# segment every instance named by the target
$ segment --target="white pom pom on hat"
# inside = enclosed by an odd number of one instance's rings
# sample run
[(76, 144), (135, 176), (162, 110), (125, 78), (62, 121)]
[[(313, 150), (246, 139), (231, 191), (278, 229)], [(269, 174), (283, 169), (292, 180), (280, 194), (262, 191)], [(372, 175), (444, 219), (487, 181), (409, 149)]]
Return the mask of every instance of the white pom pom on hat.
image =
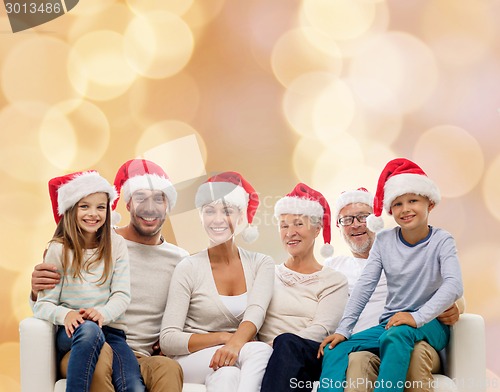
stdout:
[(379, 178), (373, 206), (373, 216), (369, 216), (367, 220), (367, 226), (369, 230), (376, 232), (380, 231), (384, 226), (381, 214), (384, 209), (388, 214), (392, 214), (391, 209), (392, 202), (399, 196), (410, 193), (428, 197), (433, 203), (438, 204), (441, 199), (440, 192), (436, 185), (417, 164), (405, 158), (397, 158), (388, 162), (382, 172)]
[(325, 258), (332, 256), (334, 252), (334, 248), (331, 244), (331, 212), (328, 202), (322, 194), (303, 183), (298, 183), (291, 192), (277, 202), (275, 206), (274, 214), (278, 219), (281, 214), (296, 214), (308, 216), (313, 216), (322, 219), (324, 244), (321, 248), (320, 253)]

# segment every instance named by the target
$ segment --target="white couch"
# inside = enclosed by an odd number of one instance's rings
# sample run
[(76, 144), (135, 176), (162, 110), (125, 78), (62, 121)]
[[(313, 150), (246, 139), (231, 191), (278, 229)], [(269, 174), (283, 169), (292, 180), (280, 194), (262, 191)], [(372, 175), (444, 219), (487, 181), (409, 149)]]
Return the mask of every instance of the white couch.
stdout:
[[(463, 314), (458, 322), (452, 328), (450, 344), (443, 354), (446, 358), (444, 369), (445, 375), (435, 375), (435, 392), (485, 392), (486, 359), (485, 348), (485, 332), (484, 321), (481, 316), (473, 314)], [(56, 380), (56, 368), (54, 334), (54, 326), (47, 322), (30, 317), (21, 321), (20, 328), (21, 392), (65, 392), (65, 380)], [(207, 391), (203, 385), (185, 383), (182, 392), (202, 392)]]

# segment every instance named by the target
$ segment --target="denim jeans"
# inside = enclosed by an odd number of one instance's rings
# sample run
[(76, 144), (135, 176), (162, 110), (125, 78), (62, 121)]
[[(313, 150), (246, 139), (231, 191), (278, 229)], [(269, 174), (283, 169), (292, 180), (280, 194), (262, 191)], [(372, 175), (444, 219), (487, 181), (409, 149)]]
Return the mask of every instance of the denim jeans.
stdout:
[(303, 338), (291, 333), (284, 333), (275, 338), (273, 344), (273, 352), (267, 366), (262, 383), (261, 392), (307, 391), (312, 391), (313, 383), (318, 381), (321, 373), (322, 358), (318, 359), (317, 354), (320, 344), (321, 343)]
[(67, 391), (74, 392), (88, 392), (100, 351), (105, 341), (110, 345), (113, 351), (112, 382), (117, 392), (131, 391), (136, 392), (144, 392), (145, 388), (141, 375), (139, 365), (132, 351), (127, 344), (125, 333), (121, 330), (105, 326), (101, 329), (96, 323), (87, 320), (76, 328), (72, 338), (67, 337), (64, 326), (60, 326), (56, 338), (57, 349), (59, 358), (63, 357), (65, 353), (71, 350), (71, 355), (68, 363), (67, 376)]
[(403, 392), (411, 355), (416, 342), (423, 340), (427, 341), (436, 351), (440, 351), (447, 345), (450, 333), (448, 327), (435, 319), (417, 329), (407, 325), (394, 326), (386, 330), (385, 328), (386, 322), (355, 334), (349, 339), (340, 343), (332, 349), (325, 347), (319, 392), (329, 391), (344, 392), (345, 376), (348, 365), (348, 355), (352, 352), (379, 349), (381, 362), (375, 392), (387, 390)]

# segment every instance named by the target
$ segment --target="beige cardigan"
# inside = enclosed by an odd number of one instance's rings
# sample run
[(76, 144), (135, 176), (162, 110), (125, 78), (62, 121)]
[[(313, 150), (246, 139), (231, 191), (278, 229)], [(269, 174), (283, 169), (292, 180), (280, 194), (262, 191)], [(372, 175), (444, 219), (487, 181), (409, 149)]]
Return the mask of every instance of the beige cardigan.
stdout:
[(264, 320), (267, 308), (272, 296), (274, 280), (274, 260), (268, 256), (238, 248), (247, 286), (248, 302), (245, 312), (242, 316), (236, 317), (225, 307), (219, 296), (213, 277), (207, 250), (186, 258), (180, 262), (174, 271), (170, 286), (167, 303), (163, 317), (160, 338), (161, 349), (164, 354), (170, 356), (189, 354), (188, 343), (192, 334), (199, 334), (213, 332), (235, 332), (242, 321), (251, 321), (259, 331)]

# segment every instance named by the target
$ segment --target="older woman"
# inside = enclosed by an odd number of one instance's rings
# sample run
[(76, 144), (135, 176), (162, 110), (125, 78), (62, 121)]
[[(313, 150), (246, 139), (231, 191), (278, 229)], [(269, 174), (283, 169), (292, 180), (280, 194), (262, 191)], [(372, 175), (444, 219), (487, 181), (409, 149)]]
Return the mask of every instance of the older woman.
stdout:
[(321, 194), (301, 182), (285, 197), (279, 200), (275, 207), (275, 215), (278, 219), (280, 236), (283, 245), (290, 257), (283, 263), (276, 266), (274, 292), (264, 323), (258, 337), (273, 346), (274, 351), (270, 359), (263, 379), (261, 391), (265, 392), (296, 391), (312, 391), (314, 381), (318, 380), (321, 372), (321, 359), (317, 358), (318, 349), (322, 340), (335, 329), (342, 315), (348, 296), (348, 287), (346, 278), (341, 274), (320, 264), (316, 259), (313, 252), (315, 240), (322, 229), (325, 243), (322, 253), (330, 247), (330, 210), (327, 202)]
[(236, 172), (225, 172), (211, 178), (198, 189), (195, 202), (200, 211), (202, 223), (210, 241), (209, 248), (180, 262), (174, 271), (162, 324), (160, 343), (163, 353), (176, 359), (183, 368), (185, 382), (206, 384), (207, 391), (227, 392), (259, 392), (262, 377), (272, 350), (266, 343), (253, 341), (262, 324), (272, 295), (275, 263), (269, 256), (245, 250), (235, 245), (234, 236), (246, 221), (251, 223), (259, 202), (257, 194), (250, 184)]

